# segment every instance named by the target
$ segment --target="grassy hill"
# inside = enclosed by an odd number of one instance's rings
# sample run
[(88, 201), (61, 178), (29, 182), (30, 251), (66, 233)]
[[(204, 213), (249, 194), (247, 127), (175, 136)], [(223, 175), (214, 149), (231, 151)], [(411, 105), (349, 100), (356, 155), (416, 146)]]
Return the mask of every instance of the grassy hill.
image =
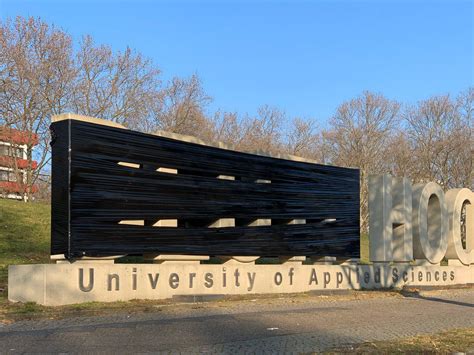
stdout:
[(7, 281), (7, 269), (9, 264), (30, 263), (44, 263), (49, 261), (50, 237), (50, 205), (41, 203), (25, 203), (20, 201), (0, 199), (0, 289), (5, 289)]

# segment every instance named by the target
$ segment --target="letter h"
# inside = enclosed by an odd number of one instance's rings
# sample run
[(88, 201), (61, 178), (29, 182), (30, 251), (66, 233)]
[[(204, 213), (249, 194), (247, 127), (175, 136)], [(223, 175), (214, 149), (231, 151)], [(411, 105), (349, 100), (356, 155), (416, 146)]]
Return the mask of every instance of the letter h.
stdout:
[(393, 178), (389, 175), (380, 175), (378, 176), (369, 176), (369, 226), (370, 248), (370, 261), (375, 262), (407, 262), (412, 261), (413, 257), (412, 214), (412, 189), (410, 181), (406, 178)]

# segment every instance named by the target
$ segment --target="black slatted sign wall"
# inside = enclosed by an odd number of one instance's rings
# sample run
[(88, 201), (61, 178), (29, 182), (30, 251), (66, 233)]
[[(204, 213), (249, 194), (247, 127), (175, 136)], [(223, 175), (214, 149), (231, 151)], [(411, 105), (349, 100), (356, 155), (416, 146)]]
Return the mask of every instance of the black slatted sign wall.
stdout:
[(359, 257), (359, 170), (261, 156), (211, 147), (138, 132), (75, 120), (64, 120), (52, 123), (52, 254), (64, 254), (68, 257), (120, 255), (127, 254), (168, 254), (238, 256), (326, 256)]

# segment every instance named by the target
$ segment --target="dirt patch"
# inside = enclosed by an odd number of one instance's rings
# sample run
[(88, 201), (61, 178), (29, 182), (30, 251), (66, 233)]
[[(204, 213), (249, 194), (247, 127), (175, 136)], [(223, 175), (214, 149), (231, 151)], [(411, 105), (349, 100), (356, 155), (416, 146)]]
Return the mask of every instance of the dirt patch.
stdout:
[(400, 339), (393, 341), (387, 341), (369, 342), (356, 345), (351, 345), (337, 348), (327, 352), (329, 354), (352, 353), (382, 353), (386, 354), (399, 353), (433, 354), (444, 353), (466, 353), (474, 351), (474, 328), (467, 328), (465, 329), (457, 329), (435, 334), (430, 334), (422, 335)]

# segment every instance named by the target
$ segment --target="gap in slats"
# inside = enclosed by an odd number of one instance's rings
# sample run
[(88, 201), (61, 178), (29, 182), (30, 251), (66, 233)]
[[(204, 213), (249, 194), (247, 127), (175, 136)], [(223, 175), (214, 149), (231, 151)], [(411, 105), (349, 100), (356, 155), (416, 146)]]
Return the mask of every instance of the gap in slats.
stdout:
[(233, 181), (236, 180), (234, 176), (224, 175), (219, 175), (218, 174), (217, 179), (225, 180), (229, 180)]
[(117, 164), (121, 166), (134, 168), (139, 169), (141, 167), (140, 164), (128, 162), (118, 162)]
[(178, 174), (178, 170), (173, 168), (163, 167), (159, 167), (159, 168), (155, 170), (158, 172), (172, 174)]
[(296, 219), (272, 219), (272, 225), (297, 225), (306, 224), (307, 222), (307, 220), (306, 219), (298, 218)]
[(145, 225), (145, 221), (143, 220), (122, 220), (117, 223), (119, 224), (132, 225), (139, 226), (143, 226)]
[(176, 219), (162, 219), (158, 220), (122, 220), (118, 222), (118, 224), (127, 225), (142, 226), (163, 227), (178, 227), (178, 220)]
[(265, 219), (260, 218), (256, 219), (252, 218), (240, 218), (235, 220), (235, 225), (238, 226), (250, 226), (254, 227), (265, 226), (269, 226), (272, 224), (271, 219), (263, 218)]
[(146, 226), (157, 227), (162, 227), (177, 228), (178, 226), (178, 220), (176, 219), (162, 219), (158, 220), (145, 220), (145, 224)]

